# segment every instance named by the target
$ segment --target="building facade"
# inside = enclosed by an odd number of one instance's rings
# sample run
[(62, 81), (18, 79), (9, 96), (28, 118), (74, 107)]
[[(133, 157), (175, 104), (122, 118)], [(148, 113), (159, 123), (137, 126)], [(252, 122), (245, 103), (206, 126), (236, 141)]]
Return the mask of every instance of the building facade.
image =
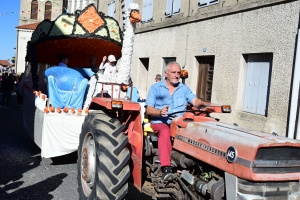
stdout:
[[(155, 74), (163, 74), (163, 68), (169, 61), (176, 61), (189, 72), (189, 78), (185, 81), (200, 99), (217, 104), (228, 104), (232, 106), (232, 114), (213, 115), (223, 122), (230, 123), (236, 123), (240, 126), (271, 133), (275, 132), (283, 136), (287, 135), (290, 113), (289, 109), (296, 47), (299, 19), (300, 1), (268, 0), (264, 1), (252, 0), (242, 0), (238, 1), (232, 0), (223, 1), (215, 0), (191, 0), (187, 1), (179, 0), (140, 0), (128, 1), (122, 4), (133, 2), (140, 4), (143, 22), (137, 25), (132, 64), (132, 78), (134, 83), (138, 88), (141, 96), (146, 97), (149, 89), (155, 81)], [(103, 12), (111, 13), (111, 5), (115, 6), (113, 14), (122, 24), (122, 16), (121, 1), (101, 1), (100, 6)]]
[[(142, 14), (142, 23), (137, 25), (132, 62), (132, 78), (134, 85), (138, 86), (139, 92), (142, 97), (146, 98), (149, 89), (154, 82), (156, 74), (164, 74), (164, 68), (168, 62), (176, 61), (189, 72), (189, 77), (185, 82), (197, 96), (205, 101), (217, 104), (230, 104), (233, 110), (231, 114), (213, 115), (223, 122), (230, 123), (236, 123), (240, 126), (271, 133), (275, 132), (283, 136), (287, 135), (290, 113), (291, 90), (294, 71), (296, 49), (299, 24), (300, 1), (288, 0), (267, 0), (263, 1), (255, 0), (229, 0), (225, 1), (215, 0), (111, 0), (96, 1), (82, 0), (80, 1), (51, 1), (66, 6), (66, 12), (73, 13), (77, 9), (82, 9), (86, 4), (94, 3), (98, 10), (117, 19), (123, 25), (124, 11), (131, 2), (138, 3)], [(39, 0), (39, 6), (43, 2)]]

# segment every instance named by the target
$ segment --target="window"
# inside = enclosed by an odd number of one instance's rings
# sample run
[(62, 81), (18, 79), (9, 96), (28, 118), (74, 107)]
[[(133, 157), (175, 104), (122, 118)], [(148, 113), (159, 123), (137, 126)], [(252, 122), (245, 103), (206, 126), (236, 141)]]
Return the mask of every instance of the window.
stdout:
[(198, 4), (200, 8), (201, 7), (204, 7), (219, 3), (219, 0), (200, 0)]
[(62, 13), (67, 13), (68, 9), (68, 0), (63, 0), (62, 9)]
[(52, 3), (49, 1), (48, 0), (45, 4), (45, 8), (44, 19), (48, 19), (51, 20), (52, 7)]
[(245, 89), (244, 94), (243, 111), (257, 114), (267, 116), (267, 107), (269, 92), (269, 86), (271, 69), (272, 61), (272, 54), (248, 54), (250, 55), (245, 55), (246, 63), (247, 61), (246, 72)]
[(165, 76), (165, 75), (164, 71), (166, 66), (168, 63), (176, 61), (176, 57), (167, 57), (163, 58), (162, 75), (162, 80), (164, 80)]
[(153, 20), (153, 0), (144, 0), (143, 6), (142, 21), (143, 22), (149, 22)]
[(113, 17), (114, 17), (115, 9), (115, 1), (113, 1), (109, 3), (108, 6), (108, 16)]
[(214, 63), (215, 57), (213, 56), (201, 56), (196, 58), (199, 63), (198, 76), (197, 92), (196, 93), (197, 97), (207, 102), (211, 102), (212, 89), (213, 81), (214, 67)]
[(177, 14), (181, 13), (180, 12), (180, 0), (167, 0), (166, 12), (165, 14), (167, 17), (170, 16)]
[(37, 20), (38, 14), (38, 1), (37, 0), (33, 0), (31, 3), (31, 18), (29, 19), (33, 19)]

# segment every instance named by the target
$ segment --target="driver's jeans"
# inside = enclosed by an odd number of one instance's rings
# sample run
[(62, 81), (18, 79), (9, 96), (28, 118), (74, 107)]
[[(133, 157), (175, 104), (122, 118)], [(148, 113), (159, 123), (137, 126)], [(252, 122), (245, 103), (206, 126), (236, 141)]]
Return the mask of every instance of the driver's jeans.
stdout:
[(158, 148), (160, 163), (162, 167), (165, 166), (171, 166), (170, 161), (170, 157), (172, 150), (172, 148), (170, 136), (170, 129), (169, 125), (162, 123), (155, 124), (151, 123), (150, 125), (154, 132), (158, 134)]

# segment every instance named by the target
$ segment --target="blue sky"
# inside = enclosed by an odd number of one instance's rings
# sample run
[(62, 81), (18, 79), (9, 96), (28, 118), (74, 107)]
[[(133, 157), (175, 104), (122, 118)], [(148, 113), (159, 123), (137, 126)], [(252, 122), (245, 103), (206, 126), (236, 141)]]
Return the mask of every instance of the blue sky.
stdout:
[(17, 35), (16, 32), (15, 27), (18, 26), (19, 20), (18, 22), (20, 10), (20, 0), (0, 0), (0, 30), (0, 60), (5, 60), (10, 59), (14, 56), (15, 56), (16, 52), (14, 48), (16, 47), (16, 39)]

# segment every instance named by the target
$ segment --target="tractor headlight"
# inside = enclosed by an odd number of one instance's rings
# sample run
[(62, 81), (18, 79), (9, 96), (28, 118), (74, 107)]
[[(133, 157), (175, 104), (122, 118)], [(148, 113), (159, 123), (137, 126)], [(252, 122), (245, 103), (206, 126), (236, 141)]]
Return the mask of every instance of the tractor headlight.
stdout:
[(229, 105), (223, 105), (222, 108), (222, 112), (225, 113), (231, 113), (231, 106)]
[(117, 101), (113, 100), (111, 103), (112, 110), (113, 109), (122, 109), (123, 107), (122, 101)]

